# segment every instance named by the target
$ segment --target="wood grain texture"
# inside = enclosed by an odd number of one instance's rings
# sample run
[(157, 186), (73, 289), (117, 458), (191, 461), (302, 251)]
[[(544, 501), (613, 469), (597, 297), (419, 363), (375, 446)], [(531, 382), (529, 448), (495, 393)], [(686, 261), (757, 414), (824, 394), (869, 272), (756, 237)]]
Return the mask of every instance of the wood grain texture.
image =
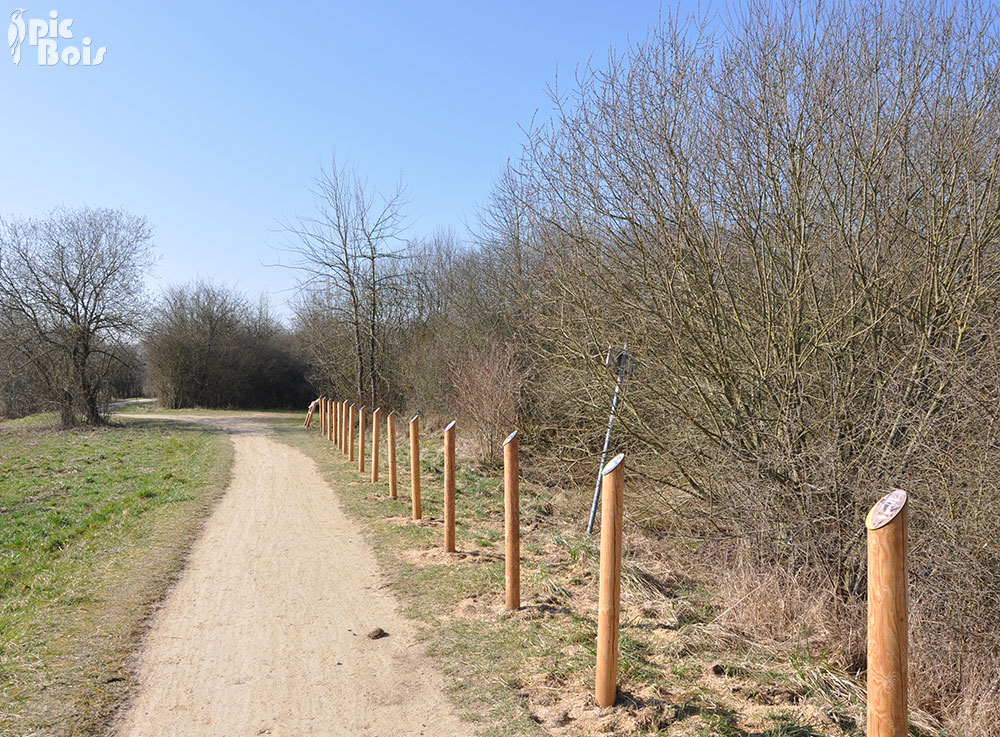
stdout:
[(597, 660), (595, 695), (597, 705), (603, 707), (615, 705), (617, 693), (617, 672), (619, 641), (620, 588), (623, 512), (624, 472), (623, 456), (619, 455), (605, 466), (602, 477), (602, 493), (600, 582), (598, 618)]
[(868, 536), (868, 633), (867, 678), (868, 698), (867, 737), (906, 737), (908, 730), (908, 696), (907, 689), (908, 667), (908, 504), (904, 504), (890, 521), (877, 529), (872, 528), (873, 515), (869, 513)]

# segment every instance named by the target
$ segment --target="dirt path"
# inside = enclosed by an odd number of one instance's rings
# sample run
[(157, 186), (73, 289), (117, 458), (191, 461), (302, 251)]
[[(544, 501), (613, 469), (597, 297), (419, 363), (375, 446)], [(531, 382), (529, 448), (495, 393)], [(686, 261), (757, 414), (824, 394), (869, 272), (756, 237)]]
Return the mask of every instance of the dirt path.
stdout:
[[(470, 735), (471, 726), (458, 720), (442, 693), (442, 681), (416, 644), (414, 627), (399, 615), (388, 592), (383, 590), (373, 555), (310, 460), (300, 452), (269, 439), (265, 426), (236, 417), (224, 422), (236, 445), (232, 483), (209, 519), (182, 576), (156, 616), (139, 658), (139, 692), (112, 732), (119, 737), (303, 735)], [(365, 635), (378, 626), (390, 635), (373, 641)], [(218, 425), (218, 418), (183, 417), (188, 420)]]

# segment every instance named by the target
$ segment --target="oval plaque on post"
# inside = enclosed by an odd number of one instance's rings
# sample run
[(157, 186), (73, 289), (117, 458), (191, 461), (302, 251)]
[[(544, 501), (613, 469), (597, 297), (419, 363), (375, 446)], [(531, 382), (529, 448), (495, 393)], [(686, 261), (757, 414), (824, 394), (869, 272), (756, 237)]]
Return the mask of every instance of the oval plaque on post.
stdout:
[(900, 489), (896, 489), (886, 495), (870, 509), (866, 522), (867, 529), (874, 530), (882, 528), (894, 519), (907, 503), (908, 497), (907, 493)]

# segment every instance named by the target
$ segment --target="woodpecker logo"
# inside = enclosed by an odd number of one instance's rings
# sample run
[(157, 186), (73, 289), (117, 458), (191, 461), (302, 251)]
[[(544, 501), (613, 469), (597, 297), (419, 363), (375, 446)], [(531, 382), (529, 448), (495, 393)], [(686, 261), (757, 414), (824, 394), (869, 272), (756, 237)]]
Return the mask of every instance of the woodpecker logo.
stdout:
[(75, 39), (72, 28), (74, 18), (60, 18), (57, 10), (50, 11), (47, 18), (24, 18), (27, 9), (15, 9), (11, 14), (11, 20), (8, 32), (8, 39), (12, 60), (15, 65), (20, 65), (24, 45), (37, 48), (37, 65), (42, 66), (55, 66), (61, 64), (68, 66), (97, 66), (103, 63), (107, 50), (106, 45), (94, 48), (90, 37), (84, 37), (80, 44), (70, 44), (65, 42)]

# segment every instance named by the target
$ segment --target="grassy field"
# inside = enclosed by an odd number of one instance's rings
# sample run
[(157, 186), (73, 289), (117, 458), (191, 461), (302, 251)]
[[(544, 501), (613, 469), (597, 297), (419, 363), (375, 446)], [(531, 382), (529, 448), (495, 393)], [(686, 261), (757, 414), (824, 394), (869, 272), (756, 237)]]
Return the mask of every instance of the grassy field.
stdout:
[(54, 428), (54, 416), (40, 415), (0, 424), (0, 735), (81, 735), (97, 733), (128, 690), (129, 658), (148, 615), (182, 564), (184, 555), (210, 505), (225, 487), (232, 447), (225, 435), (205, 428), (150, 420), (122, 422), (111, 427), (65, 431)]
[(172, 415), (215, 416), (221, 413), (236, 414), (263, 414), (277, 416), (290, 413), (288, 409), (261, 409), (244, 411), (240, 410), (223, 410), (198, 408), (166, 409), (161, 407), (156, 401), (142, 400), (127, 400), (113, 408), (114, 416), (125, 415), (134, 415), (163, 414)]
[(385, 574), (407, 615), (422, 622), (428, 648), (448, 675), (454, 699), (486, 735), (676, 735), (740, 737), (808, 737), (863, 734), (863, 684), (825, 664), (822, 653), (774, 654), (721, 628), (714, 594), (685, 573), (685, 547), (667, 550), (626, 529), (620, 660), (620, 706), (599, 710), (592, 698), (595, 659), (598, 561), (597, 538), (582, 534), (586, 500), (569, 498), (563, 491), (522, 482), (522, 609), (514, 615), (503, 611), (504, 587), (502, 473), (475, 473), (460, 461), (457, 482), (457, 556), (442, 553), (442, 451), (437, 431), (422, 432), (421, 459), (424, 522), (411, 523), (406, 437), (399, 435), (399, 500), (389, 499), (385, 480), (372, 486), (314, 429), (306, 432), (298, 424), (275, 422), (277, 437), (313, 457), (350, 515), (362, 521)]

